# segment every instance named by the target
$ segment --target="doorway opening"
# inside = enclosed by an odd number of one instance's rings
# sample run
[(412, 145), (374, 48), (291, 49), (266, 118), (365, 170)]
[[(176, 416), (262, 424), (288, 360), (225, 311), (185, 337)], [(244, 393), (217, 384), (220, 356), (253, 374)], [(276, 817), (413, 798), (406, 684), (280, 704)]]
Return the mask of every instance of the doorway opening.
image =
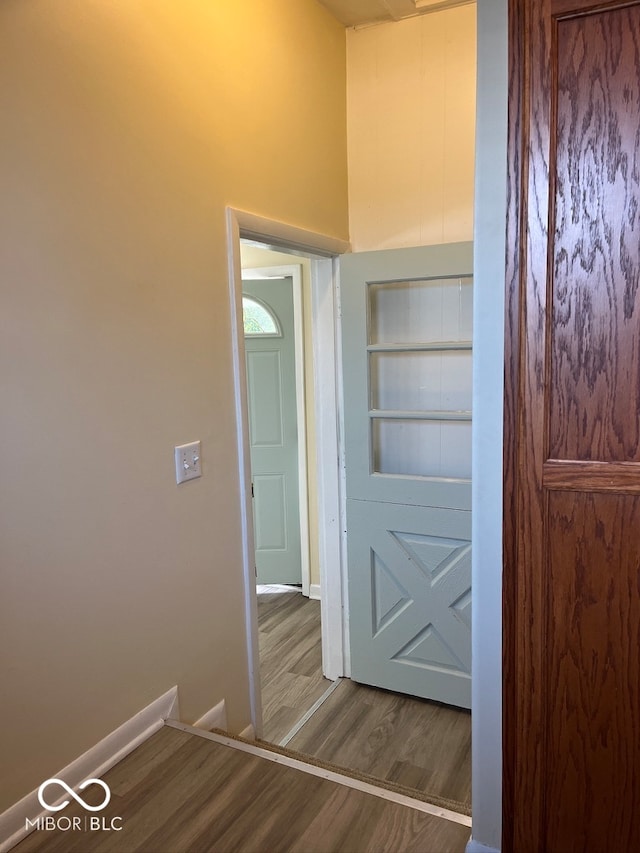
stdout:
[[(337, 402), (341, 395), (342, 368), (338, 332), (340, 307), (334, 258), (317, 258), (327, 246), (318, 235), (282, 233), (287, 227), (230, 210), (230, 252), (233, 264), (232, 291), (235, 318), (236, 388), (240, 419), (238, 437), (245, 504), (247, 619), (256, 736), (332, 765), (411, 791), (417, 796), (436, 787), (451, 793), (438, 797), (440, 803), (467, 814), (470, 736), (468, 714), (441, 704), (349, 681), (348, 604), (346, 581), (345, 503), (342, 414)], [(310, 594), (319, 580), (321, 603), (303, 594), (303, 584), (279, 583), (283, 578), (264, 576), (265, 584), (256, 586), (256, 554), (264, 538), (254, 526), (255, 502), (250, 490), (255, 480), (255, 462), (252, 458), (252, 386), (258, 374), (247, 362), (256, 338), (244, 328), (241, 297), (252, 298), (272, 317), (271, 348), (262, 353), (273, 353), (285, 322), (268, 293), (269, 284), (278, 276), (285, 291), (287, 261), (308, 264), (310, 272), (306, 295), (310, 305), (311, 325), (305, 346), (311, 350), (313, 404), (304, 408), (315, 428), (317, 465), (308, 464), (308, 472), (317, 479), (317, 552), (310, 546)], [(317, 558), (320, 573), (314, 574), (313, 563)], [(264, 355), (265, 361), (277, 361), (272, 355)], [(315, 539), (310, 523), (310, 543)]]
[[(319, 577), (317, 551), (317, 513), (315, 505), (315, 444), (313, 431), (310, 444), (307, 437), (307, 421), (313, 422), (313, 397), (306, 370), (305, 333), (305, 306), (302, 264), (275, 265), (274, 260), (287, 259), (286, 255), (243, 243), (241, 247), (242, 265), (242, 292), (244, 337), (257, 580), (262, 585), (285, 584), (300, 586), (304, 595), (319, 598)], [(315, 589), (310, 590), (312, 565)], [(267, 263), (265, 267), (255, 267), (256, 261)]]
[(262, 709), (262, 740), (285, 747), (315, 708), (338, 683), (323, 676), (322, 657), (315, 423), (315, 402), (313, 372), (311, 291), (311, 262), (308, 257), (292, 256), (253, 241), (241, 240), (244, 339), (252, 487)]
[[(350, 672), (344, 620), (346, 587), (343, 565), (343, 490), (340, 483), (339, 442), (338, 384), (340, 372), (337, 366), (335, 291), (335, 257), (349, 249), (347, 242), (227, 208), (227, 241), (229, 254), (231, 318), (243, 548), (243, 564), (251, 708), (254, 732), (260, 738), (264, 732), (259, 660), (258, 604), (257, 599), (248, 395), (242, 299), (242, 247), (258, 249), (284, 253), (286, 260), (307, 266), (308, 278), (306, 285), (307, 318), (314, 333), (307, 340), (306, 374), (315, 399), (322, 399), (322, 405), (315, 407), (312, 420), (315, 445), (314, 465), (308, 466), (316, 475), (313, 490), (316, 508), (309, 513), (317, 532), (317, 544), (310, 547), (309, 554), (317, 554), (321, 625), (322, 669), (325, 677), (332, 681)], [(310, 578), (309, 593), (318, 594)], [(257, 265), (265, 268), (264, 254)]]

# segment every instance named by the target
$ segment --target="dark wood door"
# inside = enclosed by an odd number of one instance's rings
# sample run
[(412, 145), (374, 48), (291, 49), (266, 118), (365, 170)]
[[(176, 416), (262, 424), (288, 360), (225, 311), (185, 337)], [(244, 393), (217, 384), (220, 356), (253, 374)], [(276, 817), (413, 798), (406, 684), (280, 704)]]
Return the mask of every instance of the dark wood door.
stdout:
[(640, 4), (566, 0), (512, 0), (510, 7), (510, 171), (505, 462), (505, 764), (503, 849), (520, 853), (598, 853), (640, 850)]

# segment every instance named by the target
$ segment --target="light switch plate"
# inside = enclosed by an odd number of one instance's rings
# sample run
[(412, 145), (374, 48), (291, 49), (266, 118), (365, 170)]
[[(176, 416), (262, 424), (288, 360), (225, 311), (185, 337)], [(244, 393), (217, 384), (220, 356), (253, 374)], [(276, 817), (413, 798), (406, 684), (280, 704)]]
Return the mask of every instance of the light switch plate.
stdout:
[(201, 445), (200, 440), (175, 447), (175, 457), (176, 481), (178, 484), (201, 476)]

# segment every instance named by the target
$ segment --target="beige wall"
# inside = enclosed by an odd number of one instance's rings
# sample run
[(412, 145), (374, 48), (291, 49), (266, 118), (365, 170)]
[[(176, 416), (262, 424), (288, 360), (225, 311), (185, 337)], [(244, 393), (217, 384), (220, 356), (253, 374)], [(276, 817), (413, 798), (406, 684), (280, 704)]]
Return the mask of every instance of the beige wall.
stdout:
[(317, 474), (313, 360), (313, 336), (311, 293), (311, 265), (309, 259), (273, 251), (256, 246), (241, 245), (242, 268), (247, 269), (294, 264), (300, 265), (302, 274), (305, 365), (304, 377), (305, 381), (305, 400), (307, 440), (308, 502), (309, 508), (309, 534), (310, 584), (320, 585), (318, 526)]
[[(174, 684), (179, 684), (183, 720), (192, 721), (225, 696), (232, 731), (249, 723), (229, 319), (224, 210), (225, 204), (347, 239), (345, 32), (314, 0), (245, 0), (241, 3), (200, 0), (5, 0), (0, 6), (1, 189), (0, 468), (0, 662), (2, 682), (0, 812)], [(174, 477), (173, 446), (196, 438), (202, 441), (203, 477), (177, 488)]]
[(471, 240), (473, 235), (473, 207), (476, 33), (475, 4), (363, 29), (347, 31), (348, 97), (349, 208), (352, 251), (393, 248)]

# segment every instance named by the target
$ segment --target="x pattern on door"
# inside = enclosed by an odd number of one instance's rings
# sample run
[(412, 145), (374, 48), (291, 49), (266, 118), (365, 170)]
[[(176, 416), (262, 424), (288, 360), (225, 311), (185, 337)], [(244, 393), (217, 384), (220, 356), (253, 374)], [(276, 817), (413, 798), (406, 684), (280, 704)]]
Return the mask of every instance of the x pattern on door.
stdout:
[(351, 616), (362, 641), (351, 645), (357, 664), (357, 679), (365, 682), (464, 707), (470, 707), (471, 649), (471, 548), (468, 513), (454, 513), (440, 509), (385, 505), (356, 500), (347, 502), (353, 563), (370, 566), (370, 581), (352, 585)]
[[(387, 530), (387, 537), (380, 534), (371, 550), (372, 564), (372, 611), (374, 619), (372, 640), (376, 643), (379, 638), (385, 644), (384, 632), (399, 629), (397, 639), (405, 643), (391, 658), (411, 665), (429, 668), (435, 667), (470, 674), (470, 660), (468, 636), (471, 626), (470, 543), (433, 536), (420, 536)], [(405, 613), (404, 622), (397, 619), (401, 612)], [(390, 569), (391, 564), (397, 568), (395, 572)]]

